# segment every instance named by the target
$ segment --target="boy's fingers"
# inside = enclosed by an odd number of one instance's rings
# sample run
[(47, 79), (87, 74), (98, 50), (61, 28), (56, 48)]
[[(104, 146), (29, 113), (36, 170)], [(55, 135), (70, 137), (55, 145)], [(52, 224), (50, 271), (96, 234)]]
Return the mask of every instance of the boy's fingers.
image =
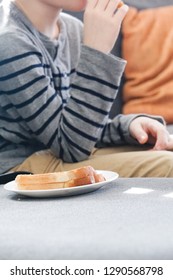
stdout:
[(110, 16), (113, 16), (115, 12), (118, 8), (119, 4), (120, 6), (120, 1), (110, 0), (107, 6), (106, 11), (109, 15), (110, 13)]
[(108, 5), (110, 1), (111, 2), (115, 1), (116, 3), (116, 0), (98, 0), (98, 2), (96, 6), (98, 10), (102, 11), (106, 10), (106, 9)]
[(135, 124), (137, 125), (133, 127), (133, 131), (132, 136), (141, 144), (145, 144), (148, 140), (148, 135), (145, 131), (140, 124)]
[(157, 133), (156, 134), (156, 142), (153, 148), (155, 150), (160, 150), (167, 149), (168, 143), (169, 133), (168, 135), (167, 131), (161, 129), (153, 132)]
[(117, 8), (120, 8), (123, 4), (124, 6), (124, 2), (122, 1), (121, 0), (118, 4)]
[(86, 8), (90, 8), (88, 9), (93, 8), (97, 5), (98, 0), (88, 0), (87, 3), (87, 4)]
[(125, 5), (124, 4), (122, 1), (118, 0), (98, 0), (96, 6), (97, 9), (101, 11), (104, 11), (111, 15), (111, 16), (114, 15), (117, 10), (117, 9), (121, 9), (122, 7), (123, 6), (127, 6), (122, 10), (124, 11), (120, 13), (124, 15), (125, 15), (128, 7), (129, 6)]
[(118, 0), (88, 0), (87, 7), (90, 8), (95, 8), (95, 7), (100, 10), (104, 10), (103, 11), (108, 9), (109, 10), (111, 6), (111, 9), (115, 12), (116, 9), (121, 7), (124, 3), (122, 1)]
[(123, 5), (119, 8), (118, 9), (115, 15), (116, 15), (117, 18), (118, 16), (118, 20), (122, 21), (129, 9), (129, 7), (128, 6), (124, 4), (125, 5)]

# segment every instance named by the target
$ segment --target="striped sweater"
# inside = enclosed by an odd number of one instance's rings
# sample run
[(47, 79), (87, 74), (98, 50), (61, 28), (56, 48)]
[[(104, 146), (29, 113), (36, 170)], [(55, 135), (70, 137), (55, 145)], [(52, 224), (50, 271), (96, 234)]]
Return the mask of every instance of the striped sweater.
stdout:
[(1, 26), (0, 35), (0, 172), (3, 173), (21, 162), (34, 152), (45, 149), (49, 149), (58, 157), (67, 162), (75, 162), (87, 159), (95, 146), (114, 145), (132, 141), (128, 131), (128, 126), (134, 115), (126, 116), (120, 115), (110, 121), (109, 113), (117, 92), (120, 81), (126, 62), (111, 55), (106, 55), (82, 44), (82, 23), (69, 15), (62, 13), (60, 19), (60, 34), (57, 40), (52, 40), (37, 31), (28, 19), (12, 2), (11, 4), (8, 21)]

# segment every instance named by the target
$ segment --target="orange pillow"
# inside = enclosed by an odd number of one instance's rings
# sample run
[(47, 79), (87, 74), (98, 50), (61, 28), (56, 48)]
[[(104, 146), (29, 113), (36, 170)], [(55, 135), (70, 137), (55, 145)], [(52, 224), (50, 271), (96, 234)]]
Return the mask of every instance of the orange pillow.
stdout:
[(123, 40), (122, 43), (122, 57), (127, 60), (127, 65), (125, 71), (125, 83), (123, 89), (123, 114), (136, 113), (144, 113), (162, 115), (165, 119), (167, 123), (173, 123), (173, 6), (162, 7), (138, 11), (136, 8), (130, 8), (128, 13), (124, 20), (122, 27)]

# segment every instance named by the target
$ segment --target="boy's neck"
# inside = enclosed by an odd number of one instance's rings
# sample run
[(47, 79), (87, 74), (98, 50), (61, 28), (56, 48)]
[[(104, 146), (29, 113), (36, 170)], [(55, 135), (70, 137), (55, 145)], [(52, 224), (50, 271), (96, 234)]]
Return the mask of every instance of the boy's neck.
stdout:
[(27, 1), (23, 0), (14, 0), (15, 3), (18, 7), (28, 18), (39, 32), (43, 33), (43, 34), (52, 39), (57, 38), (60, 32), (58, 24), (58, 20), (61, 9), (55, 9), (54, 7), (50, 6), (38, 1), (32, 0)]

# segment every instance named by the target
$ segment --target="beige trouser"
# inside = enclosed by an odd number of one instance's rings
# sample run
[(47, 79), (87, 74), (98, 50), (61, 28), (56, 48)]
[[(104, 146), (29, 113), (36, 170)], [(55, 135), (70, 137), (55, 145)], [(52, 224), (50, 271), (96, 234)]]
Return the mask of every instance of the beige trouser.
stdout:
[(87, 160), (77, 163), (66, 163), (61, 160), (56, 158), (49, 150), (37, 152), (32, 155), (25, 160), (22, 164), (12, 169), (14, 171), (25, 170), (34, 173), (45, 173), (59, 171), (64, 171), (74, 169), (86, 165), (90, 165), (99, 170), (108, 170), (118, 172), (120, 177), (173, 177), (173, 152), (163, 151), (141, 150), (141, 147), (125, 146), (119, 147), (113, 147), (109, 148), (95, 149), (92, 154)]

